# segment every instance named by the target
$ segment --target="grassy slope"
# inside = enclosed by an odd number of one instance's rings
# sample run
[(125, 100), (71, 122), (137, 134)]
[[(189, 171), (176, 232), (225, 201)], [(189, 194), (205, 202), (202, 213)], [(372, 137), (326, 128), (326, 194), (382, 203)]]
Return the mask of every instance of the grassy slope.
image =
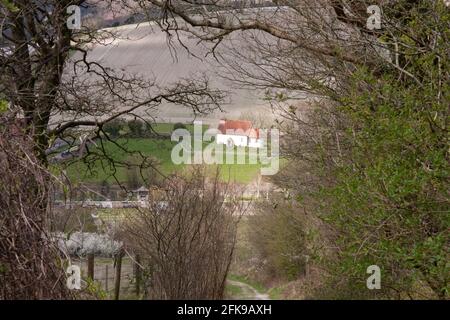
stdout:
[(235, 249), (233, 262), (228, 279), (244, 283), (249, 285), (254, 288), (260, 293), (267, 294), (271, 300), (280, 300), (284, 299), (285, 293), (285, 289), (282, 283), (262, 283), (255, 275), (254, 271), (250, 272), (249, 269), (253, 270), (254, 260), (257, 256), (255, 248), (251, 244), (249, 240), (249, 229), (251, 226), (247, 217), (243, 217), (240, 221), (238, 227), (236, 249)]
[[(176, 165), (172, 163), (171, 156), (172, 149), (177, 143), (169, 140), (139, 138), (137, 139), (121, 139), (117, 140), (118, 144), (123, 146), (128, 150), (141, 152), (143, 155), (155, 157), (159, 162), (159, 167), (162, 173), (167, 174), (173, 173), (184, 168), (184, 165)], [(73, 179), (91, 183), (99, 183), (105, 180), (114, 184), (113, 169), (108, 167), (107, 161), (96, 161), (95, 165), (92, 172), (88, 172), (87, 167), (84, 163), (78, 162), (70, 165), (67, 169), (68, 174)], [(233, 182), (244, 183), (248, 183), (254, 180), (258, 176), (260, 168), (260, 164), (237, 164), (227, 165), (219, 165), (221, 172), (222, 178), (225, 182), (229, 180)], [(115, 161), (124, 162), (129, 155), (114, 144), (107, 141), (104, 145), (107, 152)], [(116, 176), (119, 181), (126, 182), (126, 168), (117, 168)], [(211, 172), (214, 172), (214, 166), (211, 166)]]

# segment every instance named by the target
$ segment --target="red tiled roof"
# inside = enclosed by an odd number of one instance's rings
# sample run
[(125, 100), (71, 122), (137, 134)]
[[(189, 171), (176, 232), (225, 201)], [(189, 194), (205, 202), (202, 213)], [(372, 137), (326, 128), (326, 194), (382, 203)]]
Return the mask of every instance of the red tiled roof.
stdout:
[(251, 121), (239, 120), (221, 120), (218, 127), (219, 131), (223, 134), (231, 134), (244, 135), (253, 138), (259, 139), (259, 129), (254, 129)]

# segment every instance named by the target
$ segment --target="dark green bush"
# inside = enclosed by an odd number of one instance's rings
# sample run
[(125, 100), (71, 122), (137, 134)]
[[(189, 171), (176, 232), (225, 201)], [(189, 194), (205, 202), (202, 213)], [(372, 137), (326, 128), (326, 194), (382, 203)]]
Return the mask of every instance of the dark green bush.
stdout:
[(186, 125), (182, 123), (175, 123), (173, 129), (173, 130), (182, 129), (187, 129)]
[(114, 139), (119, 137), (120, 135), (120, 131), (122, 131), (123, 130), (125, 126), (125, 122), (121, 119), (115, 119), (111, 121), (106, 123), (103, 127), (103, 130), (107, 135), (108, 133), (109, 137)]
[(251, 245), (255, 248), (257, 254), (260, 261), (264, 261), (264, 267), (266, 274), (266, 278), (276, 277), (280, 279), (293, 280), (306, 273), (306, 263), (308, 259), (309, 253), (307, 249), (307, 234), (305, 218), (302, 213), (295, 208), (288, 202), (280, 201), (275, 207), (272, 201), (258, 205), (257, 213), (249, 218), (249, 223), (251, 226), (249, 237)]
[(127, 122), (130, 133), (130, 136), (134, 138), (140, 138), (143, 136), (144, 130), (144, 122), (138, 119), (134, 119)]

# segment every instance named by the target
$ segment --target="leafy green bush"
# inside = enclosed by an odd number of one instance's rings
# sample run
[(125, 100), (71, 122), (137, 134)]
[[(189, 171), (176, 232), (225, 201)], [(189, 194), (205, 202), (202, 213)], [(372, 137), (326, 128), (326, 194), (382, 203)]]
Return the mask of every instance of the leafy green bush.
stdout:
[(293, 280), (305, 273), (309, 252), (307, 249), (308, 233), (304, 217), (299, 211), (288, 202), (283, 201), (279, 202), (273, 199), (269, 202), (260, 204), (255, 215), (249, 218), (249, 225), (251, 225), (249, 240), (259, 256), (259, 260), (264, 262), (264, 268), (267, 274), (267, 278), (274, 277), (289, 280)]
[(107, 122), (103, 127), (104, 132), (110, 136), (110, 138), (116, 139), (117, 138), (120, 136), (121, 132), (125, 127), (125, 123), (124, 120), (120, 119), (114, 119), (114, 120)]
[[(448, 148), (446, 144), (445, 119), (449, 100), (445, 103), (436, 103), (434, 98), (437, 93), (431, 84), (423, 88), (410, 83), (406, 86), (396, 81), (395, 77), (385, 76), (381, 80), (363, 70), (355, 76), (355, 89), (361, 91), (356, 83), (369, 83), (372, 92), (348, 98), (340, 111), (352, 120), (351, 126), (358, 129), (348, 133), (347, 138), (353, 146), (350, 150), (351, 162), (343, 162), (335, 171), (337, 182), (333, 187), (324, 189), (320, 197), (330, 199), (324, 211), (329, 212), (325, 218), (339, 230), (340, 262), (341, 271), (359, 281), (361, 289), (365, 289), (365, 270), (370, 264), (378, 265), (383, 271), (383, 289), (387, 295), (399, 297), (396, 292), (413, 292), (418, 282), (426, 283), (440, 298), (448, 295), (448, 238), (449, 215), (444, 213), (449, 211), (448, 194)], [(430, 113), (436, 115), (434, 122), (430, 123)]]
[(127, 122), (130, 133), (130, 136), (133, 138), (139, 138), (143, 137), (144, 127), (144, 122), (138, 119), (134, 119)]
[(7, 111), (8, 107), (8, 102), (4, 100), (0, 99), (0, 113)]
[(173, 130), (182, 129), (187, 129), (186, 125), (182, 123), (175, 123), (173, 127)]
[[(401, 58), (406, 66), (405, 72), (386, 68), (381, 75), (367, 68), (359, 68), (352, 76), (348, 93), (341, 98), (341, 106), (337, 109), (346, 120), (347, 127), (342, 138), (349, 146), (345, 155), (333, 169), (336, 184), (322, 190), (317, 196), (327, 205), (322, 208), (325, 218), (338, 232), (339, 258), (337, 272), (346, 275), (356, 290), (366, 291), (366, 268), (370, 265), (378, 265), (382, 271), (382, 293), (388, 298), (420, 297), (426, 292), (432, 293), (429, 297), (447, 298), (449, 291), (448, 276), (450, 270), (448, 244), (450, 240), (448, 230), (450, 220), (448, 194), (450, 172), (448, 162), (448, 107), (450, 103), (449, 60), (438, 57), (449, 51), (449, 43), (443, 38), (436, 38), (435, 50), (416, 50), (416, 43), (404, 36), (410, 33), (426, 38), (427, 30), (432, 28), (448, 34), (449, 14), (441, 10), (439, 25), (422, 17), (428, 9), (437, 14), (436, 9), (423, 2), (423, 9), (409, 12), (409, 18), (403, 22), (403, 30), (396, 36), (411, 44), (402, 52)], [(388, 43), (396, 40), (385, 36), (384, 41)]]
[[(450, 61), (447, 54), (450, 50), (449, 34), (450, 12), (441, 1), (396, 1), (394, 5), (385, 8), (382, 18), (397, 27), (381, 29), (378, 35), (378, 43), (385, 48), (392, 59), (371, 57), (350, 72), (340, 75), (340, 89), (326, 109), (318, 107), (306, 126), (300, 120), (295, 124), (302, 128), (291, 134), (293, 161), (297, 167), (306, 166), (291, 176), (293, 188), (298, 190), (306, 185), (313, 195), (316, 210), (332, 231), (328, 236), (334, 249), (322, 265), (329, 276), (317, 296), (331, 298), (431, 298), (448, 299), (450, 266), (449, 243), (450, 209), (449, 192), (449, 159), (448, 126), (450, 98)], [(381, 290), (369, 290), (366, 285), (367, 269), (372, 264), (381, 268)], [(298, 137), (303, 131), (309, 134)], [(409, 6), (410, 10), (402, 10)]]

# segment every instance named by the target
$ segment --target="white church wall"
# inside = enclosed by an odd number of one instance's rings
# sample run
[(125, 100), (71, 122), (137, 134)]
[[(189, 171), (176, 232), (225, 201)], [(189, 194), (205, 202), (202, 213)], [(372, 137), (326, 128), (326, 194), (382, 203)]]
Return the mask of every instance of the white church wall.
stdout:
[(221, 134), (217, 134), (216, 139), (216, 143), (219, 144), (223, 144), (228, 145), (228, 144), (230, 140), (233, 142), (234, 146), (238, 146), (243, 147), (248, 146), (248, 138), (247, 136), (233, 135)]

